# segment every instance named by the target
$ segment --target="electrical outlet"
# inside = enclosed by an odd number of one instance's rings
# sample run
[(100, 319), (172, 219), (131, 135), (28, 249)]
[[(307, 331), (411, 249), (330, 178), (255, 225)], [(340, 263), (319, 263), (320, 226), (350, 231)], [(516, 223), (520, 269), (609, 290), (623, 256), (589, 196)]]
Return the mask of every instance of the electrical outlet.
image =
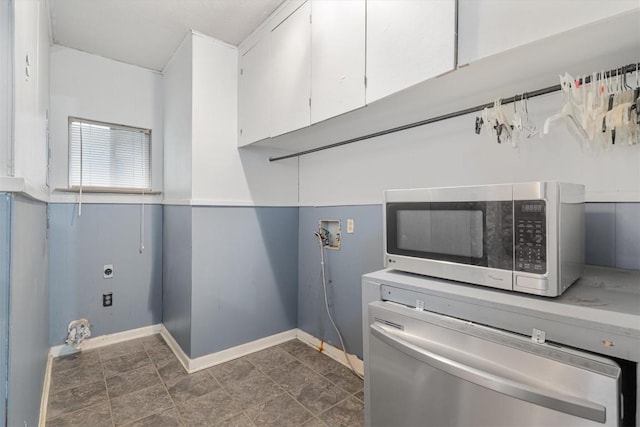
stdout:
[(114, 272), (114, 268), (113, 264), (108, 264), (110, 265), (104, 265), (103, 270), (103, 276), (106, 280), (107, 279), (113, 278)]
[(103, 307), (111, 307), (113, 304), (113, 293), (111, 292), (107, 293), (104, 293), (103, 296)]
[(354, 219), (350, 218), (348, 219), (347, 220), (347, 233), (351, 234), (354, 233)]

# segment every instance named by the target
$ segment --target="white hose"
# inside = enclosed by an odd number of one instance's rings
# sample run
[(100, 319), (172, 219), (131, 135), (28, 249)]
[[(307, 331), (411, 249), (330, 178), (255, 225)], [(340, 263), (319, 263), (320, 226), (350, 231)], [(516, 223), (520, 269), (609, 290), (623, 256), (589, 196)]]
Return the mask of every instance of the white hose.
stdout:
[(358, 373), (354, 367), (346, 351), (346, 347), (342, 336), (334, 320), (330, 311), (328, 303), (326, 283), (325, 268), (324, 252), (324, 248), (321, 235), (317, 232), (314, 232), (315, 235), (318, 239), (321, 255), (321, 262), (322, 280), (324, 295), (325, 306), (329, 319), (339, 338), (342, 348), (345, 357), (349, 366), (353, 373), (361, 379), (364, 379), (363, 376)]

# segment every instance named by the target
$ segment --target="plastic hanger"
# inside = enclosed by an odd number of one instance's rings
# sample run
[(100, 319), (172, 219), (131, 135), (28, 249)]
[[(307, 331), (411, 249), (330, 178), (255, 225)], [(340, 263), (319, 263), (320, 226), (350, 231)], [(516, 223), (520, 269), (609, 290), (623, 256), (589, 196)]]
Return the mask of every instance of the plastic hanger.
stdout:
[(524, 100), (522, 108), (523, 108), (524, 126), (523, 124), (524, 129), (528, 132), (527, 139), (537, 135), (542, 136), (542, 134), (538, 131), (535, 123), (530, 118), (528, 108), (528, 103), (529, 95), (525, 92), (523, 95)]
[[(518, 143), (519, 143), (521, 134), (523, 130), (523, 123), (521, 115), (517, 112), (517, 97), (514, 97), (513, 106), (513, 115), (511, 120), (512, 126), (512, 138), (511, 142), (513, 147), (517, 147)], [(521, 101), (522, 103), (522, 96)]]
[(545, 135), (549, 133), (550, 127), (553, 122), (563, 118), (569, 118), (580, 135), (588, 140), (588, 136), (578, 120), (574, 116), (574, 109), (575, 111), (574, 100), (578, 96), (574, 94), (572, 87), (575, 80), (567, 72), (563, 75), (560, 75), (560, 83), (563, 94), (564, 104), (560, 112), (547, 118), (543, 126), (543, 134)]

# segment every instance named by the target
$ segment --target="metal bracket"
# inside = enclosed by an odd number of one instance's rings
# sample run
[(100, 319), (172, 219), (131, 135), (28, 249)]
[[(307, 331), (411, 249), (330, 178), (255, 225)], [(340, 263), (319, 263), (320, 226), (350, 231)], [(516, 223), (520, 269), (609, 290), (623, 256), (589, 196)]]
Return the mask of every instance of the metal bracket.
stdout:
[(531, 340), (536, 343), (541, 344), (545, 343), (546, 339), (546, 332), (535, 328), (533, 328), (532, 333)]

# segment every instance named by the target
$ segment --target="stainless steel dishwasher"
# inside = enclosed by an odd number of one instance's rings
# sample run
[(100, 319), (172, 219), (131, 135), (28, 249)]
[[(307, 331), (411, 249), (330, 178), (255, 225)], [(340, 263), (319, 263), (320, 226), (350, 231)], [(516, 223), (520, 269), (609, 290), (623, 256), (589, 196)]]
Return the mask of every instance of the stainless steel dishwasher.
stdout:
[(582, 352), (549, 344), (539, 344), (526, 337), (429, 312), (417, 310), (389, 302), (374, 302), (369, 304), (369, 367), (366, 393), (371, 406), (368, 422), (372, 426), (590, 426), (617, 426), (620, 422), (620, 367), (608, 359)]

